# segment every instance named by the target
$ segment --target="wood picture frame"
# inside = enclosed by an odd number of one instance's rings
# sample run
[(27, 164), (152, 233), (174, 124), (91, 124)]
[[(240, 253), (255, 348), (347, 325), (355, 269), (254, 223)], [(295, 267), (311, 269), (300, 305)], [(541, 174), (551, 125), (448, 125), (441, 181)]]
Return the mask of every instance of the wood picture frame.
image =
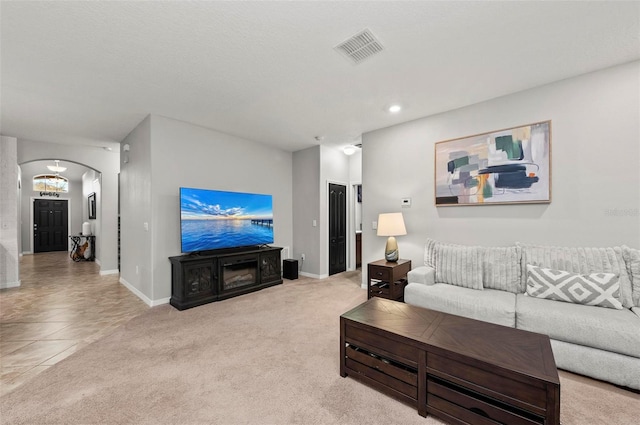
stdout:
[(434, 184), (435, 206), (516, 204), (529, 203), (551, 203), (551, 120), (438, 142), (434, 146)]
[(96, 194), (95, 192), (88, 195), (88, 218), (91, 219), (96, 219)]

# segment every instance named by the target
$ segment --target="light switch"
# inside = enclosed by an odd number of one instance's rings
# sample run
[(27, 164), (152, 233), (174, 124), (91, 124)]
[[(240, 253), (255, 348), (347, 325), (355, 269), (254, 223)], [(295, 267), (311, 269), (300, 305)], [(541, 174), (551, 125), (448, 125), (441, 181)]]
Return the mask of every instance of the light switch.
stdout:
[(149, 229), (149, 227), (148, 222), (144, 222), (143, 225), (145, 231), (148, 231)]
[(377, 230), (378, 225), (377, 221), (373, 221), (372, 224), (372, 228), (373, 230)]
[(313, 219), (315, 220), (312, 220), (312, 225), (313, 227), (317, 227), (317, 220)]

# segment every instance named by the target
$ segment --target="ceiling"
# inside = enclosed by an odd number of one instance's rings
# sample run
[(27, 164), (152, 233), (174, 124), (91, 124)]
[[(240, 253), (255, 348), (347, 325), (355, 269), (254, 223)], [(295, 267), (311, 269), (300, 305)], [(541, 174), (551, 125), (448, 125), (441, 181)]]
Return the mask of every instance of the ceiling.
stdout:
[[(177, 119), (292, 151), (319, 144), (337, 145), (357, 142), (362, 133), (449, 110), (640, 58), (640, 2), (418, 2), (319, 1), (277, 2), (5, 2), (0, 3), (1, 34), (1, 134), (33, 140), (109, 147), (120, 141), (149, 113)], [(367, 27), (385, 48), (382, 52), (355, 66), (333, 48)], [(405, 106), (402, 112), (390, 115), (384, 108), (395, 101)]]

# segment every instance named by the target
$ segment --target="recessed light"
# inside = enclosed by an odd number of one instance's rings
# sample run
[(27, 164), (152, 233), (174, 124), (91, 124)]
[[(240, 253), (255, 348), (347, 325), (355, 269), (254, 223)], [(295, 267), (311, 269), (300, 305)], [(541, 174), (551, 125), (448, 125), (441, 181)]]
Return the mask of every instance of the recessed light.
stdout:
[(344, 154), (349, 155), (353, 155), (356, 151), (356, 147), (352, 145), (350, 145), (343, 148), (343, 150)]
[(400, 112), (402, 108), (401, 105), (397, 104), (392, 104), (394, 105), (390, 105), (387, 110), (391, 113), (396, 113)]

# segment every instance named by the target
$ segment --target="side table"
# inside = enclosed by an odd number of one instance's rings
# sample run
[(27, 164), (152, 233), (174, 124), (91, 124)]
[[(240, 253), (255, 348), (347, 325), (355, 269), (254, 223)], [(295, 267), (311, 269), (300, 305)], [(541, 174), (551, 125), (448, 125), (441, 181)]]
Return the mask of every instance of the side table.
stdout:
[(82, 261), (95, 261), (95, 235), (73, 235), (69, 237), (72, 242), (72, 247), (70, 253), (70, 257), (73, 261), (77, 262)]
[(400, 259), (396, 262), (389, 262), (385, 260), (379, 260), (368, 264), (368, 272), (367, 287), (368, 299), (375, 296), (393, 300), (404, 301), (404, 288), (407, 284), (406, 275), (411, 269), (411, 260)]

